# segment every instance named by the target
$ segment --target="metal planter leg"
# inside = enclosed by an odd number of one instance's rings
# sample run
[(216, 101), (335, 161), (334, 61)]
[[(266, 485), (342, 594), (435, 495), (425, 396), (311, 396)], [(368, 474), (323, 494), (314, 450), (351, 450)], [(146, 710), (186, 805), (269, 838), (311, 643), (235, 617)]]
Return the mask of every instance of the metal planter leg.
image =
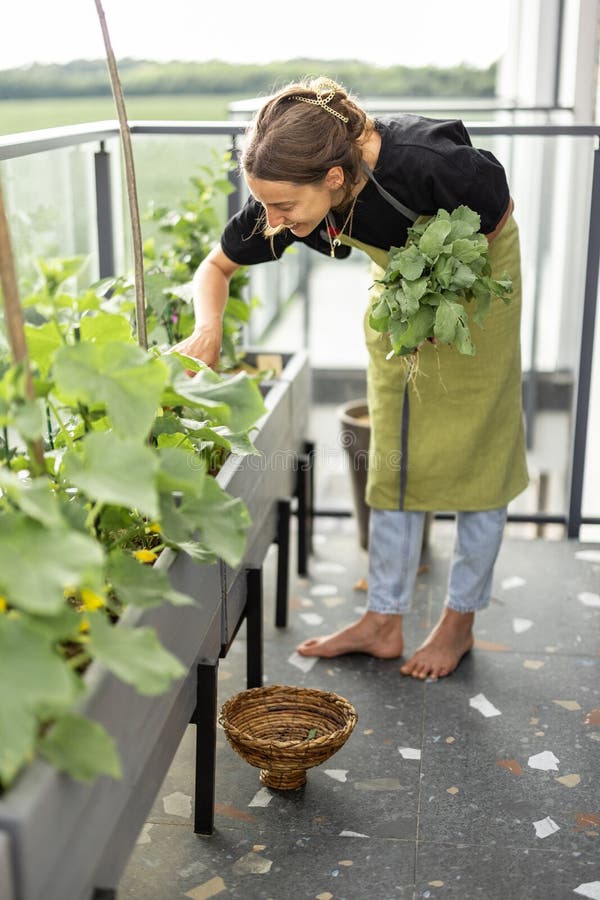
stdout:
[(287, 627), (288, 615), (289, 556), (291, 503), (290, 499), (278, 500), (278, 518), (276, 542), (278, 546), (277, 579), (275, 619), (275, 627)]
[(194, 718), (196, 726), (195, 793), (194, 820), (194, 832), (198, 834), (211, 835), (214, 829), (214, 813), (217, 719), (217, 686), (218, 660), (214, 663), (202, 663), (197, 666), (197, 703)]

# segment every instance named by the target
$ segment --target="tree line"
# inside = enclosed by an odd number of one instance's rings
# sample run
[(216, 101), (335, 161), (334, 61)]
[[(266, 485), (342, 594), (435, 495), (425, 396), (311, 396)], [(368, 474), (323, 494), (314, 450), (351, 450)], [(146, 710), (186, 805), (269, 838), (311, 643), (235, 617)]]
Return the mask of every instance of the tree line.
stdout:
[[(267, 94), (289, 82), (310, 75), (326, 75), (343, 84), (347, 89), (361, 97), (455, 97), (486, 98), (495, 96), (496, 63), (482, 70), (465, 64), (448, 68), (395, 66), (381, 67), (354, 60), (330, 60), (300, 59), (262, 64), (235, 64), (216, 60), (207, 62), (160, 62), (127, 58), (119, 61), (120, 77), (126, 94), (142, 96), (166, 94), (234, 94), (247, 97)], [(39, 64), (0, 71), (0, 99), (54, 98), (110, 95), (111, 90), (106, 61), (101, 60), (77, 60), (64, 64)]]

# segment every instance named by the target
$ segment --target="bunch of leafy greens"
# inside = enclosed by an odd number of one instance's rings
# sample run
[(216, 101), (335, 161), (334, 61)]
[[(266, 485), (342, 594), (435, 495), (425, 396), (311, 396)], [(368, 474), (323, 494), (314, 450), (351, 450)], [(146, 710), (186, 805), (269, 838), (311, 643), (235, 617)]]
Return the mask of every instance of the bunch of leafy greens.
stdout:
[(506, 304), (511, 301), (512, 281), (505, 272), (500, 280), (492, 279), (488, 253), (489, 245), (487, 239), (480, 231), (480, 216), (464, 204), (450, 213), (442, 209), (432, 218), (409, 229), (407, 244), (401, 248), (392, 247), (384, 276), (378, 283), (383, 285), (383, 289), (374, 302), (370, 312), (369, 323), (374, 330), (389, 334), (393, 355), (404, 355), (416, 351), (425, 340), (435, 339), (439, 342), (452, 345), (463, 355), (475, 355), (475, 348), (471, 336), (465, 302), (473, 304), (473, 321), (482, 328), (489, 311), (492, 296), (500, 297)]

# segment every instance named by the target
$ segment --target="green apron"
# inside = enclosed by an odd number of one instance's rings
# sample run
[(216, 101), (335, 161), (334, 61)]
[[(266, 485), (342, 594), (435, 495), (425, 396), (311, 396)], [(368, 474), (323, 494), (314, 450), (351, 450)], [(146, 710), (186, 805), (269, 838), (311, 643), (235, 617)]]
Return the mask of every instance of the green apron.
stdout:
[[(369, 309), (381, 286), (374, 283), (369, 293), (369, 307), (365, 316), (365, 333), (368, 352), (367, 391), (371, 429), (366, 501), (371, 508), (384, 509), (473, 511), (502, 507), (524, 490), (528, 482), (522, 413), (520, 339), (521, 293), (519, 236), (517, 225), (512, 216), (490, 246), (489, 255), (493, 278), (507, 271), (513, 280), (512, 300), (508, 305), (493, 297), (483, 330), (471, 322), (471, 334), (477, 351), (474, 357), (463, 356), (447, 345), (426, 343), (419, 349), (419, 364), (415, 379), (406, 380), (408, 357), (385, 358), (391, 349), (389, 338), (368, 327)], [(364, 251), (371, 257), (373, 280), (381, 278), (389, 256), (385, 251), (341, 235), (341, 241)]]

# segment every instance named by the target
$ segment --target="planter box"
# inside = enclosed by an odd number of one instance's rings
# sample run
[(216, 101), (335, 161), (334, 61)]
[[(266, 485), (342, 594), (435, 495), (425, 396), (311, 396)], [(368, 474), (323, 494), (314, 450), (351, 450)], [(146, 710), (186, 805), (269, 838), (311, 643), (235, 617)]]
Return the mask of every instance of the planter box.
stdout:
[[(193, 596), (197, 602), (193, 607), (164, 606), (153, 610), (127, 610), (124, 624), (155, 627), (162, 643), (180, 659), (189, 673), (159, 697), (143, 697), (95, 663), (90, 667), (84, 712), (104, 725), (116, 741), (124, 773), (120, 782), (103, 776), (90, 785), (79, 783), (39, 760), (29, 767), (0, 801), (0, 897), (4, 900), (90, 900), (95, 889), (116, 887), (149, 811), (197, 705), (197, 666), (203, 662), (213, 667), (244, 616), (247, 598), (246, 569), (259, 568), (276, 533), (277, 500), (294, 494), (296, 471), (292, 454), (300, 449), (308, 411), (310, 374), (305, 354), (286, 357), (282, 376), (269, 386), (265, 399), (267, 409), (254, 442), (265, 458), (230, 458), (219, 475), (221, 486), (247, 503), (252, 519), (244, 562), (234, 570), (221, 563), (199, 567), (185, 553), (164, 552), (156, 564), (167, 568), (172, 586)], [(215, 722), (205, 722), (207, 728), (215, 727)]]
[[(230, 457), (219, 474), (218, 479), (222, 487), (234, 496), (243, 498), (252, 519), (252, 524), (248, 532), (247, 547), (242, 564), (235, 569), (221, 562), (221, 569), (223, 604), (223, 625), (222, 640), (224, 648), (228, 647), (243, 617), (246, 601), (246, 568), (261, 568), (270, 545), (276, 539), (278, 522), (278, 501), (293, 497), (296, 489), (298, 455), (303, 449), (310, 402), (310, 369), (307, 353), (300, 352), (295, 354), (280, 354), (283, 365), (281, 374), (269, 384), (265, 399), (267, 411), (258, 423), (259, 430), (253, 441), (262, 456)], [(256, 355), (248, 353), (246, 358), (253, 362)]]
[[(198, 605), (186, 607), (165, 606), (147, 611), (128, 609), (123, 624), (155, 627), (163, 644), (178, 656), (190, 674), (174, 684), (166, 694), (150, 697), (142, 696), (94, 662), (88, 677), (90, 692), (85, 703), (85, 713), (103, 724), (116, 740), (123, 769), (122, 781), (101, 777), (92, 784), (81, 784), (39, 760), (26, 770), (0, 802), (0, 834), (10, 839), (15, 885), (11, 900), (88, 900), (95, 885), (104, 886), (98, 868), (110, 845), (118, 846), (122, 856), (120, 869), (112, 865), (111, 883), (119, 877), (197, 703), (195, 663), (219, 653), (221, 629), (220, 575), (218, 566), (198, 566), (186, 555), (166, 552), (157, 563), (167, 567), (173, 586), (194, 596)], [(118, 827), (124, 813), (128, 813), (126, 829)], [(134, 796), (137, 815), (131, 816), (129, 808)]]

